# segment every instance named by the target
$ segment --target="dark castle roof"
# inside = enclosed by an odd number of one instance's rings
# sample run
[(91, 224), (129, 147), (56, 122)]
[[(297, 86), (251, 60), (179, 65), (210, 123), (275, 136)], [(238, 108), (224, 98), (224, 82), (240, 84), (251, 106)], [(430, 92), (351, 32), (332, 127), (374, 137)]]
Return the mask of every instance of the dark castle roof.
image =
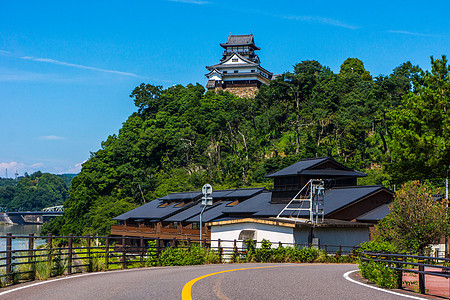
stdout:
[(230, 34), (226, 43), (222, 43), (220, 44), (223, 48), (241, 46), (249, 46), (253, 48), (255, 50), (259, 50), (261, 49), (254, 44), (254, 39), (253, 34), (243, 35), (232, 35)]

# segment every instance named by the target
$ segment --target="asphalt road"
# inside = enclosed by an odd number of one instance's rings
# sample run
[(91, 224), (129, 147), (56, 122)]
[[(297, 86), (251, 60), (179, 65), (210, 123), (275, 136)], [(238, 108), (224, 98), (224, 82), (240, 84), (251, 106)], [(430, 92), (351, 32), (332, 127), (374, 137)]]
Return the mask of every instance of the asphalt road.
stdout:
[[(219, 299), (346, 299), (408, 299), (401, 296), (391, 294), (359, 285), (345, 279), (342, 275), (348, 271), (357, 269), (357, 265), (345, 264), (227, 264), (223, 265), (212, 265), (135, 269), (130, 270), (68, 276), (51, 281), (37, 282), (19, 285), (0, 290), (0, 299), (130, 299), (181, 299), (184, 287), (184, 295), (191, 295), (194, 300)], [(200, 279), (198, 277), (213, 273), (242, 268), (250, 268), (245, 270), (240, 270), (216, 274)], [(190, 280), (192, 285), (191, 290), (187, 292)], [(5, 290), (11, 292), (4, 294)], [(191, 282), (197, 278), (197, 282)]]

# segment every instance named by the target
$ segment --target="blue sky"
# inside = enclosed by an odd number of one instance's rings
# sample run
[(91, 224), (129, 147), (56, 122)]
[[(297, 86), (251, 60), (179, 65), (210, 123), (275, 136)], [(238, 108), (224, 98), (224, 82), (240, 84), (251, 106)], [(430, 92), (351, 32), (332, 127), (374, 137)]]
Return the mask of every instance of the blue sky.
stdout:
[(40, 1), (0, 0), (0, 177), (13, 176), (15, 171), (21, 175), (39, 170), (54, 173), (77, 173), (82, 162), (101, 147), (101, 143), (110, 135), (117, 133), (122, 124), (135, 109), (129, 93), (142, 82), (168, 87), (175, 84), (206, 83), (204, 66), (218, 63), (222, 52), (219, 43), (225, 42), (228, 34), (254, 34), (262, 66), (274, 73), (290, 71), (295, 63), (314, 58), (337, 73), (341, 64), (347, 57), (356, 57), (362, 60), (372, 75), (387, 74), (406, 60), (428, 70), (431, 55), (437, 57), (449, 53), (450, 35), (449, 0), (426, 3), (422, 1), (263, 1), (173, 0), (121, 1)]

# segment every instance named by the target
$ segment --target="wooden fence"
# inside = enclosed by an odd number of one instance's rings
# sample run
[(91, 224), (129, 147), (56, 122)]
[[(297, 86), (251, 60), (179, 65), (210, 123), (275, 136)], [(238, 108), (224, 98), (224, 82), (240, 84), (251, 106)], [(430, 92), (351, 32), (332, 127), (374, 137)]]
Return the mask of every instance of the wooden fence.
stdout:
[[(155, 239), (150, 239), (142, 237), (108, 236), (101, 237), (93, 236), (55, 236), (51, 235), (45, 236), (35, 236), (31, 234), (27, 236), (14, 236), (9, 233), (5, 236), (0, 236), (0, 244), (6, 245), (5, 250), (0, 251), (0, 285), (4, 286), (26, 280), (43, 279), (37, 270), (43, 266), (47, 271), (48, 277), (74, 273), (100, 271), (121, 268), (146, 266), (145, 261), (152, 255), (158, 256), (166, 247), (180, 247), (189, 248), (192, 243), (199, 244), (199, 239), (173, 239), (169, 240)], [(227, 262), (232, 257), (245, 255), (246, 250), (244, 241), (236, 240), (217, 240), (203, 239), (203, 245), (218, 252), (220, 261)], [(277, 242), (272, 242), (272, 247), (315, 247), (329, 253), (348, 254), (352, 252), (354, 248), (340, 245), (318, 245), (292, 244)], [(19, 240), (23, 243), (20, 249), (13, 247), (13, 240)], [(149, 240), (155, 241), (150, 248)], [(259, 247), (261, 242), (256, 242), (256, 247)]]

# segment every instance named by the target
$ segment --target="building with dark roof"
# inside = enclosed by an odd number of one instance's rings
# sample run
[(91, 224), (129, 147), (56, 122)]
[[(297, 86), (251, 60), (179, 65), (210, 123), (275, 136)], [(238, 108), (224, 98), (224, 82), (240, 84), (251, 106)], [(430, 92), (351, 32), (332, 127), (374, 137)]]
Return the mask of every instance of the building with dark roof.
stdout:
[[(367, 176), (361, 172), (352, 170), (329, 157), (304, 159), (288, 167), (265, 176), (274, 179), (274, 189), (270, 191), (263, 188), (232, 189), (212, 191), (213, 205), (206, 207), (202, 216), (205, 223), (203, 229), (203, 238), (211, 238), (211, 228), (225, 228), (222, 226), (237, 226), (237, 220), (253, 220), (246, 223), (256, 224), (262, 220), (283, 220), (288, 223), (293, 223), (295, 228), (300, 228), (293, 231), (300, 239), (300, 232), (308, 231), (312, 225), (321, 227), (322, 232), (339, 227), (349, 232), (350, 228), (357, 233), (357, 242), (361, 239), (361, 229), (368, 234), (368, 227), (377, 222), (389, 212), (388, 204), (392, 201), (393, 193), (389, 190), (382, 186), (357, 186), (357, 178)], [(114, 218), (118, 224), (111, 227), (111, 235), (143, 237), (149, 239), (199, 239), (199, 216), (202, 208), (201, 203), (202, 192), (198, 191), (193, 192), (173, 193), (161, 198), (157, 199)], [(307, 186), (311, 179), (323, 182), (324, 188), (322, 213), (325, 221), (315, 225), (310, 222), (310, 212), (303, 210), (290, 211), (285, 209), (296, 195)]]
[(254, 52), (261, 49), (255, 45), (253, 34), (243, 35), (231, 35), (230, 33), (226, 42), (219, 45), (224, 48), (224, 51), (220, 63), (206, 67), (209, 72), (205, 76), (208, 78), (207, 89), (220, 90), (226, 90), (239, 96), (244, 97), (254, 97), (257, 91), (262, 84), (268, 84), (274, 75), (265, 69), (260, 64), (260, 59)]

